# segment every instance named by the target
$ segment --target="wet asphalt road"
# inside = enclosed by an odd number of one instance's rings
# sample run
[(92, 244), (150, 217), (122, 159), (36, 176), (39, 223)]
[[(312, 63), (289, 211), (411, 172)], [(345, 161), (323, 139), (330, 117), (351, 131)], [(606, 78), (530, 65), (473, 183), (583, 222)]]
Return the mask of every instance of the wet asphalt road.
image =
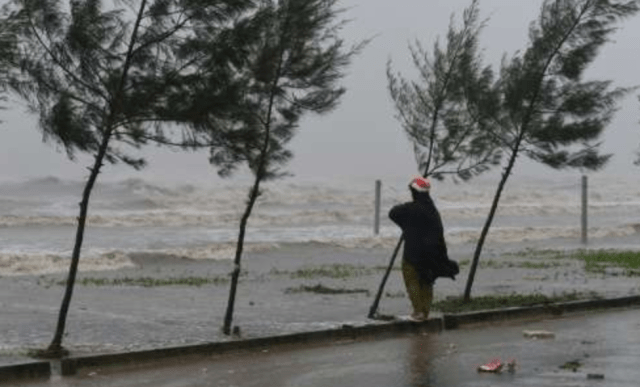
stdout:
[[(72, 377), (53, 377), (52, 381), (16, 385), (31, 386), (109, 386), (114, 387), (137, 386), (171, 387), (186, 386), (218, 386), (351, 387), (537, 386), (579, 386), (636, 387), (640, 385), (640, 308), (577, 314), (566, 317), (531, 322), (505, 323), (499, 325), (483, 326), (420, 336), (408, 336), (403, 338), (312, 347), (283, 348), (247, 353), (185, 360), (182, 364), (168, 363), (142, 369), (123, 371), (94, 369), (81, 371), (79, 375)], [(515, 373), (479, 374), (475, 367), (496, 357), (506, 360), (515, 358), (518, 364)], [(555, 332), (555, 339), (528, 339), (523, 336), (523, 330), (535, 330), (540, 329)], [(560, 368), (564, 363), (576, 361), (581, 365), (574, 371)], [(588, 374), (603, 374), (605, 379), (589, 379)]]

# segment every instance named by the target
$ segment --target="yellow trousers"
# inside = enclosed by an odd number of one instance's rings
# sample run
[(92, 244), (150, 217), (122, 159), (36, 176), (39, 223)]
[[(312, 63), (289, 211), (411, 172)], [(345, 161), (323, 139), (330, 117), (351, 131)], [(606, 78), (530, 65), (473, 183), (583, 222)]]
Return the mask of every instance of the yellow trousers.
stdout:
[(422, 313), (426, 319), (429, 314), (431, 304), (433, 297), (433, 285), (424, 283), (421, 281), (417, 272), (411, 263), (407, 262), (403, 259), (402, 262), (402, 271), (404, 280), (408, 295), (414, 310), (414, 314)]

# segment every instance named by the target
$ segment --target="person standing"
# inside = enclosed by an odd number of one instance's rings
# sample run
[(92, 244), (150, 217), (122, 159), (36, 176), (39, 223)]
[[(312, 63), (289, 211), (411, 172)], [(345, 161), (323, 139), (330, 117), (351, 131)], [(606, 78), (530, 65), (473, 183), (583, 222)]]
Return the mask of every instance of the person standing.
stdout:
[(441, 217), (430, 196), (431, 183), (428, 178), (417, 177), (412, 180), (409, 185), (413, 201), (394, 206), (389, 213), (389, 218), (401, 228), (404, 236), (405, 243), (402, 262), (402, 271), (405, 284), (413, 309), (410, 319), (414, 321), (422, 321), (428, 318), (433, 296), (433, 287), (435, 280), (439, 277), (448, 277), (454, 280), (459, 271), (457, 263), (449, 259), (446, 245)]

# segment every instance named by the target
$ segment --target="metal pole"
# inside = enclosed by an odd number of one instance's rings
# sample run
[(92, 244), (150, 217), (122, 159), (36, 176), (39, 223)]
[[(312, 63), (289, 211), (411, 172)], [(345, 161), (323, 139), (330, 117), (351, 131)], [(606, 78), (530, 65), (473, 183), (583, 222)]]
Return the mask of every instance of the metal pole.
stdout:
[(375, 187), (375, 209), (374, 230), (374, 234), (377, 235), (379, 234), (380, 216), (381, 194), (381, 182), (380, 180), (376, 180)]
[(582, 175), (582, 213), (581, 222), (582, 226), (581, 239), (583, 244), (587, 245), (587, 238), (588, 220), (587, 215), (588, 199), (588, 179), (586, 175)]

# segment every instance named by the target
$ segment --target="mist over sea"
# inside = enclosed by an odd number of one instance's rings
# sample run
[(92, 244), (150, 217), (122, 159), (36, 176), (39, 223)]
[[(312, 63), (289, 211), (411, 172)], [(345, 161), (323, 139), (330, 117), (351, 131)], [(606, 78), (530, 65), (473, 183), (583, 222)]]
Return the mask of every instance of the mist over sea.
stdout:
[[(111, 270), (132, 265), (127, 255), (136, 252), (158, 252), (196, 259), (233, 259), (239, 223), (249, 186), (246, 181), (232, 180), (203, 185), (152, 182), (141, 178), (98, 182), (91, 199), (80, 270)], [(283, 243), (321, 243), (351, 248), (380, 248), (392, 251), (401, 232), (388, 219), (387, 214), (391, 206), (409, 200), (406, 179), (383, 180), (380, 235), (373, 236), (374, 202), (374, 181), (339, 179), (313, 182), (290, 178), (263, 185), (263, 193), (249, 221), (246, 252), (276, 249)], [(47, 177), (0, 184), (0, 275), (40, 274), (66, 271), (74, 241), (79, 202), (84, 182)], [(552, 176), (509, 181), (487, 242), (495, 246), (511, 244), (523, 247), (580, 246), (580, 177), (577, 173), (574, 178)], [(640, 182), (609, 176), (589, 178), (589, 248), (614, 247), (640, 249)], [(496, 189), (497, 178), (479, 177), (467, 183), (435, 182), (432, 194), (443, 218), (447, 243), (451, 246), (473, 245), (478, 238)]]

